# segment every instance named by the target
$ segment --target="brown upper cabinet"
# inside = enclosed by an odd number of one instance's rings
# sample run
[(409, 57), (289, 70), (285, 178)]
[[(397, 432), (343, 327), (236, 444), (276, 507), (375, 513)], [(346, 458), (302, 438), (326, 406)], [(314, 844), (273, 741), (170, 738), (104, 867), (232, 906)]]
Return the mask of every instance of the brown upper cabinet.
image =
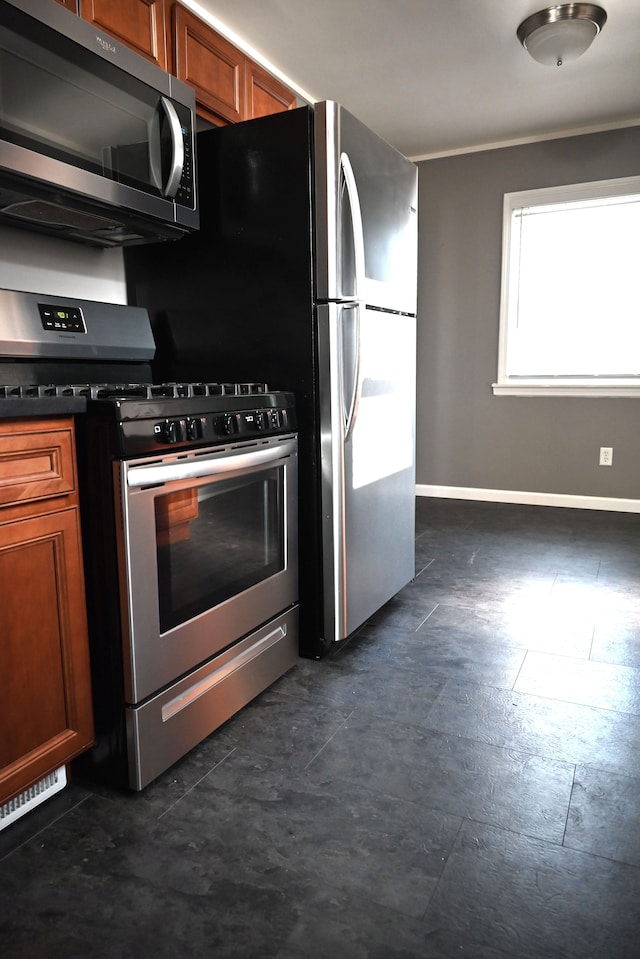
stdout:
[[(167, 23), (165, 17), (165, 0), (80, 0), (80, 13), (82, 18), (119, 40), (164, 70), (168, 69), (166, 46)], [(68, 0), (64, 5), (69, 7), (73, 0)]]
[(296, 106), (295, 94), (267, 71), (249, 58), (229, 41), (191, 11), (178, 3), (173, 3), (171, 19), (172, 26), (169, 47), (172, 52), (172, 72), (179, 78), (193, 87), (196, 94), (196, 106), (198, 115), (216, 125), (231, 123), (290, 109)]
[(215, 125), (223, 125), (287, 110), (296, 107), (296, 96), (292, 91), (189, 9), (174, 0), (56, 0), (62, 5), (80, 14), (82, 18), (119, 40), (160, 67), (171, 72), (195, 90), (197, 115)]
[(172, 33), (170, 43), (172, 54), (172, 73), (195, 89), (197, 114), (216, 125), (236, 122), (245, 119), (245, 58), (243, 53), (188, 9), (175, 3), (172, 8)]
[(288, 88), (263, 68), (250, 60), (247, 59), (245, 68), (246, 114), (246, 119), (264, 116), (295, 108), (297, 104), (295, 94)]

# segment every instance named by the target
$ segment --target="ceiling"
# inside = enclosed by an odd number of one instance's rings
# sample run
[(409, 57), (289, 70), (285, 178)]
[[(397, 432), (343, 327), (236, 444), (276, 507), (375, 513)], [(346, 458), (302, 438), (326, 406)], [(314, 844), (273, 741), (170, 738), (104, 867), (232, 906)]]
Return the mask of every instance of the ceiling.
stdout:
[(640, 123), (640, 0), (598, 0), (608, 13), (607, 23), (583, 58), (560, 67), (544, 66), (531, 59), (515, 37), (520, 21), (545, 6), (538, 0), (182, 0), (276, 72), (301, 95), (311, 101), (334, 98), (410, 158), (465, 151), (482, 147)]

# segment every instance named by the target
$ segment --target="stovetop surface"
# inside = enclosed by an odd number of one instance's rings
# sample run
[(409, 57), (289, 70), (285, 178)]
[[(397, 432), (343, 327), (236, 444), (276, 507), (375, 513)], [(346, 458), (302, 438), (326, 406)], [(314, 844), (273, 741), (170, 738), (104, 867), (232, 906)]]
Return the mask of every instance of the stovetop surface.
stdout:
[[(48, 415), (67, 403), (76, 417), (77, 432), (104, 438), (113, 455), (136, 456), (169, 448), (187, 448), (258, 438), (296, 429), (295, 397), (285, 390), (272, 390), (262, 382), (154, 382), (164, 376), (154, 369), (155, 343), (149, 317), (144, 308), (0, 289), (0, 418), (6, 415), (33, 415)], [(72, 323), (61, 332), (58, 324)]]
[(55, 367), (56, 383), (15, 383), (0, 385), (0, 417), (4, 401), (36, 401), (39, 406), (39, 416), (46, 412), (46, 405), (67, 401), (84, 403), (80, 418), (83, 432), (110, 436), (109, 443), (117, 456), (137, 456), (166, 449), (202, 447), (233, 441), (251, 440), (296, 429), (295, 400), (291, 392), (271, 389), (263, 382), (220, 383), (214, 382), (57, 382), (59, 372)]

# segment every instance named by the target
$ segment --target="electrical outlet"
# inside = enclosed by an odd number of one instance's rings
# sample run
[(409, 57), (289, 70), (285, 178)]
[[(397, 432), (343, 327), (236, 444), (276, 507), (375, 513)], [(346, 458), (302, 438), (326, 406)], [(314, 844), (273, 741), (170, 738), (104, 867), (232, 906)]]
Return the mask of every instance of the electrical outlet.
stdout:
[(613, 448), (609, 447), (600, 447), (599, 466), (611, 466), (613, 459)]

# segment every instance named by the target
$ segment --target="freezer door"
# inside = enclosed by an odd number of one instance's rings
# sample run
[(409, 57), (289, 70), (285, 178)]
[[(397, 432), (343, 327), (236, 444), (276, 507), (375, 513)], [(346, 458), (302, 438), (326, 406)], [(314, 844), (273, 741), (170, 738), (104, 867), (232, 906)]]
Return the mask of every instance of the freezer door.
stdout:
[[(315, 185), (316, 193), (317, 299), (321, 301), (357, 298), (371, 305), (391, 310), (416, 313), (417, 219), (417, 167), (332, 100), (315, 105)], [(364, 281), (357, 279), (359, 246), (361, 246), (364, 265)]]
[(415, 576), (415, 317), (390, 314), (352, 304), (326, 304), (318, 307), (319, 386), (321, 427), (322, 525), (324, 592), (324, 640), (330, 643), (347, 637)]

